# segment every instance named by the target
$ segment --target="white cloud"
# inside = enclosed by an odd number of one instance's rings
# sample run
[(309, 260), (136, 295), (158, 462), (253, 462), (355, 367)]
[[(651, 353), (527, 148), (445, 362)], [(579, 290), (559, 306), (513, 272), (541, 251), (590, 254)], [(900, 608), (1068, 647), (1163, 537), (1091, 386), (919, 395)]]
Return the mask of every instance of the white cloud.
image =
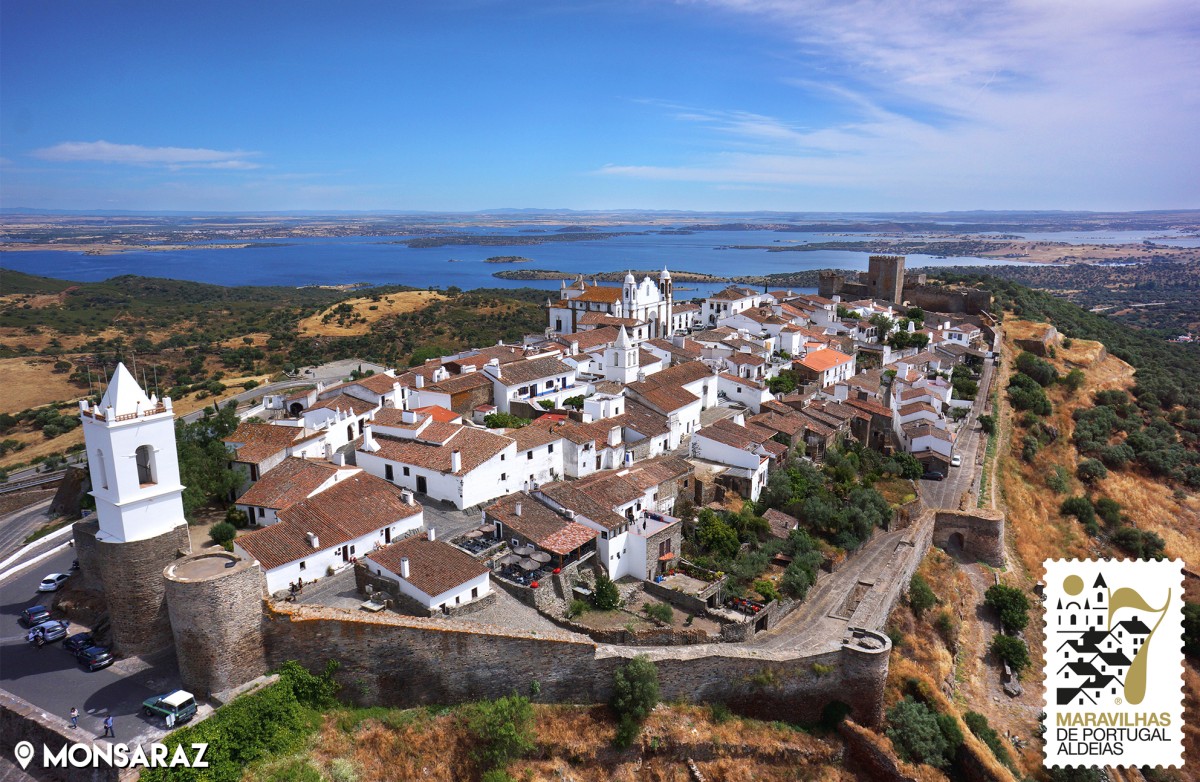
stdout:
[[(1193, 141), (1200, 108), (1200, 43), (1193, 0), (999, 0), (985, 4), (960, 0), (693, 0), (697, 4), (762, 22), (766, 47), (791, 46), (778, 80), (797, 88), (796, 99), (772, 104), (768, 114), (737, 107), (664, 106), (678, 123), (700, 129), (719, 149), (668, 165), (642, 165), (659, 161), (621, 161), (598, 171), (606, 175), (691, 182), (808, 186), (821, 184), (860, 189), (881, 209), (923, 205), (938, 197), (943, 207), (1052, 205), (1087, 208), (1150, 208), (1193, 205), (1200, 197), (1200, 146)], [(838, 107), (833, 116), (810, 109), (814, 97)]]
[(102, 140), (93, 142), (70, 141), (35, 150), (32, 154), (41, 159), (54, 162), (96, 162), (143, 166), (163, 166), (171, 169), (186, 168), (202, 168), (236, 170), (246, 170), (258, 168), (258, 164), (245, 160), (260, 153), (240, 150), (225, 151), (202, 148), (164, 147), (152, 147), (128, 144), (117, 144)]

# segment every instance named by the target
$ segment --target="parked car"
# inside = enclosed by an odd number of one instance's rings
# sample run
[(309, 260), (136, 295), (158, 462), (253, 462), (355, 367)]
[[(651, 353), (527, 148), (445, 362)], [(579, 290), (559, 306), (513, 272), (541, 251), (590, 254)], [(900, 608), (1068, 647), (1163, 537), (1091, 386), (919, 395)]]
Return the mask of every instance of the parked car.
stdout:
[(33, 631), (41, 634), (43, 641), (47, 643), (56, 641), (65, 638), (67, 634), (68, 622), (64, 620), (54, 620), (50, 619), (35, 625), (32, 629)]
[(188, 721), (196, 714), (197, 705), (192, 694), (182, 690), (177, 690), (172, 692), (146, 699), (143, 703), (143, 712), (148, 717), (160, 716), (165, 719), (169, 716), (173, 716), (175, 724)]
[(90, 633), (83, 632), (72, 635), (63, 641), (63, 648), (73, 653), (81, 651), (90, 647), (96, 646), (95, 642)]
[(922, 480), (942, 481), (946, 476), (940, 471), (926, 471), (921, 476)]
[(34, 605), (23, 610), (20, 615), (18, 621), (24, 627), (29, 628), (44, 622), (50, 618), (50, 612), (45, 606), (39, 605)]
[(962, 458), (960, 454), (953, 454), (951, 461), (951, 467), (960, 467), (962, 463)]
[(69, 577), (69, 574), (59, 573), (51, 573), (44, 578), (40, 583), (38, 587), (38, 592), (53, 592), (58, 590)]
[(86, 648), (78, 650), (75, 655), (78, 662), (90, 671), (94, 671), (109, 666), (115, 661), (109, 649), (97, 646), (90, 646)]

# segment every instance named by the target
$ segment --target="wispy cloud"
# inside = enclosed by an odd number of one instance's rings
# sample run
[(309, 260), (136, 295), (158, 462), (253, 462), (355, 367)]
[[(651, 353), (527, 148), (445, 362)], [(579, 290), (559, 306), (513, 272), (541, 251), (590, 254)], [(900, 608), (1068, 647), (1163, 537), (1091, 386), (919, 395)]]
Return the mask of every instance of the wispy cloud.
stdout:
[[(999, 0), (992, 2), (881, 0), (690, 0), (693, 4), (762, 22), (764, 46), (789, 49), (780, 60), (779, 82), (796, 87), (796, 98), (755, 113), (746, 106), (704, 107), (663, 105), (666, 115), (705, 134), (717, 150), (682, 161), (623, 161), (598, 170), (604, 175), (721, 184), (807, 185), (839, 183), (879, 194), (944, 195), (951, 205), (963, 205), (962, 196), (977, 196), (976, 204), (1027, 192), (1033, 200), (1051, 194), (1093, 204), (1109, 195), (1112, 209), (1195, 202), (1200, 193), (1193, 171), (1200, 170), (1200, 154), (1193, 138), (1200, 105), (1200, 34), (1193, 0)], [(814, 96), (834, 112), (811, 111)]]
[(102, 140), (91, 142), (69, 141), (33, 151), (33, 157), (54, 162), (96, 162), (139, 166), (162, 167), (174, 170), (185, 168), (202, 168), (226, 170), (247, 170), (259, 168), (259, 164), (246, 159), (258, 156), (258, 152), (239, 150), (226, 151), (203, 148), (157, 147), (129, 144), (118, 144)]

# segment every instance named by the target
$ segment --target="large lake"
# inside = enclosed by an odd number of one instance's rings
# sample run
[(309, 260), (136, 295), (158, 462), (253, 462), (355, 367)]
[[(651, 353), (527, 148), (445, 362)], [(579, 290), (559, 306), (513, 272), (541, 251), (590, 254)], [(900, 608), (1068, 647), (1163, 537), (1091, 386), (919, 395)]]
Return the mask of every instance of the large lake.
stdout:
[[(125, 273), (229, 285), (398, 284), (420, 287), (523, 287), (558, 288), (556, 281), (506, 281), (490, 276), (503, 269), (540, 268), (585, 275), (607, 271), (668, 268), (720, 275), (754, 275), (827, 268), (865, 271), (869, 253), (829, 250), (802, 252), (720, 249), (732, 245), (762, 245), (865, 240), (865, 235), (776, 233), (769, 231), (705, 231), (688, 234), (652, 233), (593, 240), (522, 246), (450, 246), (420, 249), (389, 243), (413, 237), (356, 237), (288, 239), (286, 245), (273, 245), (268, 241), (245, 249), (196, 249), (126, 252), (103, 256), (57, 251), (0, 252), (0, 267), (46, 276), (83, 281), (97, 281)], [(1150, 232), (1109, 232), (1029, 235), (1031, 239), (1114, 244), (1142, 242)], [(907, 256), (907, 267), (955, 265), (997, 265), (1005, 261), (967, 257)], [(703, 295), (721, 286), (677, 282), (682, 298)], [(520, 255), (533, 260), (526, 264), (487, 264), (484, 259), (499, 255)], [(604, 229), (646, 231), (645, 226)], [(1170, 243), (1190, 244), (1194, 240), (1180, 239)], [(516, 228), (502, 233), (519, 236)]]

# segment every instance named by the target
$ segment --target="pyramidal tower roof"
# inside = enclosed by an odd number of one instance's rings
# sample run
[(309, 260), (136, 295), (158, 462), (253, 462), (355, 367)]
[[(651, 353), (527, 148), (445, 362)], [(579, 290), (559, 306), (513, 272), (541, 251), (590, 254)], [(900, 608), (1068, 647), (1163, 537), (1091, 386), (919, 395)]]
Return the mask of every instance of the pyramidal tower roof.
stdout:
[(100, 408), (111, 407), (116, 415), (123, 415), (141, 412), (151, 409), (154, 405), (149, 398), (123, 363), (119, 363), (100, 402)]
[(632, 347), (632, 343), (629, 338), (629, 336), (624, 325), (621, 325), (617, 338), (614, 344), (616, 348), (627, 348)]

